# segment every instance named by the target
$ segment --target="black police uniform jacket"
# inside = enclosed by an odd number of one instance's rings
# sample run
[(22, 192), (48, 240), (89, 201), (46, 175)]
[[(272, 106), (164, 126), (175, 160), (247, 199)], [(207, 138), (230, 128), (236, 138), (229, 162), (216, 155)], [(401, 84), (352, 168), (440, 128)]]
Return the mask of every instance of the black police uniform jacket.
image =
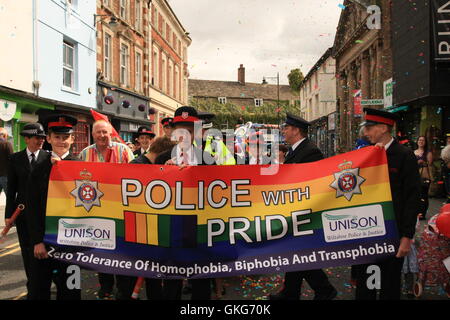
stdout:
[(416, 158), (412, 150), (400, 144), (395, 139), (386, 151), (388, 164), (392, 198), (397, 226), (399, 233), (399, 237), (413, 238), (414, 236), (416, 223), (420, 208), (420, 190), (421, 186), (418, 166)]
[(136, 158), (142, 155), (143, 153), (142, 154), (142, 150), (140, 147), (139, 149), (134, 151), (133, 154), (134, 154)]
[(315, 144), (311, 142), (307, 137), (305, 140), (300, 143), (293, 152), (289, 152), (286, 156), (284, 164), (301, 163), (305, 163), (317, 161), (323, 159), (324, 157), (322, 153)]
[[(42, 242), (45, 234), (45, 223), (48, 189), (50, 174), (52, 168), (51, 157), (51, 153), (47, 153), (46, 159), (37, 165), (29, 177), (28, 182), (28, 189), (27, 191), (29, 195), (27, 205), (29, 209), (29, 213), (27, 216), (27, 223), (29, 231), (31, 243), (32, 246)], [(61, 160), (64, 161), (69, 160), (74, 161), (79, 161), (79, 158), (70, 154)]]
[[(28, 212), (27, 201), (27, 184), (29, 176), (31, 172), (31, 165), (25, 148), (23, 151), (12, 154), (9, 159), (7, 177), (7, 190), (6, 197), (5, 218), (10, 218), (19, 204), (25, 204), (25, 210), (18, 216), (17, 221), (25, 221), (26, 212)], [(35, 168), (47, 158), (49, 154), (48, 151), (41, 149), (36, 160)]]
[(130, 163), (135, 164), (154, 164), (144, 155), (139, 155), (139, 156), (132, 160)]

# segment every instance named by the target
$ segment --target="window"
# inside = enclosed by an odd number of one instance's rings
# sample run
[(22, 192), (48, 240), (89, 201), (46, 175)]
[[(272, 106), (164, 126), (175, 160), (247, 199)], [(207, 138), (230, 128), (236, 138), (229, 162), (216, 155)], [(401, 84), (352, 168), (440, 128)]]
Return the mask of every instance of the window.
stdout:
[(111, 3), (109, 2), (112, 0), (103, 0), (103, 5), (107, 7), (111, 7)]
[(136, 52), (135, 61), (135, 87), (136, 91), (141, 91), (142, 89), (142, 80), (141, 82), (142, 74), (142, 61), (141, 54), (138, 52)]
[(89, 139), (90, 135), (89, 124), (84, 121), (78, 121), (77, 125), (74, 128), (74, 135), (75, 137), (71, 152), (72, 154), (77, 155), (85, 148), (90, 145), (90, 143)]
[(112, 64), (111, 60), (112, 60), (111, 54), (112, 48), (112, 38), (109, 34), (105, 33), (104, 42), (104, 75), (107, 80), (112, 80), (111, 77), (111, 68)]
[(127, 11), (127, 5), (128, 0), (120, 0), (120, 17), (125, 20), (127, 20), (127, 16), (128, 12)]
[(124, 44), (121, 45), (120, 54), (120, 83), (124, 85), (128, 86), (128, 72), (129, 68), (128, 64), (129, 50), (128, 46)]
[(155, 49), (153, 52), (153, 62), (152, 79), (152, 85), (157, 86), (158, 86), (159, 81), (158, 74), (158, 63), (159, 65), (158, 53)]
[(173, 81), (172, 64), (170, 60), (169, 59), (168, 68), (168, 79), (167, 77), (168, 82), (167, 87), (167, 91), (168, 95), (172, 95), (172, 87)]
[(178, 78), (179, 80), (179, 74), (178, 67), (179, 66), (175, 65), (174, 83), (174, 95), (175, 99), (179, 99), (178, 94), (179, 96), (179, 88), (178, 90), (179, 83)]
[(220, 104), (226, 104), (227, 102), (227, 98), (225, 97), (218, 97), (218, 100)]
[(154, 12), (155, 12), (154, 15), (154, 27), (157, 28), (158, 26), (158, 11), (155, 6), (154, 9), (155, 7)]
[(165, 91), (166, 79), (166, 62), (164, 58), (161, 61), (161, 69), (160, 67), (161, 79), (160, 88), (163, 92)]
[(254, 99), (255, 106), (258, 107), (262, 106), (263, 104), (263, 99)]
[(74, 45), (68, 42), (64, 41), (63, 44), (63, 85), (68, 88), (75, 89), (74, 80), (74, 71), (75, 73), (74, 66), (75, 50)]
[(138, 31), (141, 31), (141, 15), (142, 9), (141, 2), (140, 0), (136, 0), (135, 7), (135, 26)]
[(166, 23), (166, 40), (169, 44), (170, 42), (170, 31), (171, 33), (170, 27), (168, 23)]

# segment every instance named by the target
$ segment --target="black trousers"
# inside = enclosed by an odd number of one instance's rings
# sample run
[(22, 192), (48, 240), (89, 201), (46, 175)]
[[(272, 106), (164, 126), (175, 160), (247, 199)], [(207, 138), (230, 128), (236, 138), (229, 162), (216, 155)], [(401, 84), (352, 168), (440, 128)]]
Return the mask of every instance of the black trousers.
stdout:
[(193, 279), (191, 280), (192, 288), (192, 293), (191, 300), (210, 300), (211, 298), (211, 280), (213, 279)]
[(316, 270), (310, 270), (294, 272), (286, 272), (285, 277), (283, 293), (286, 296), (295, 299), (299, 299), (301, 292), (301, 287), (303, 279), (305, 279), (314, 291), (316, 296), (321, 295), (325, 295), (333, 290), (334, 288), (329, 281), (325, 273), (320, 269)]
[(54, 259), (37, 259), (33, 257), (31, 261), (31, 266), (30, 289), (28, 296), (29, 300), (51, 300), (51, 287), (52, 281), (55, 283), (57, 290), (56, 300), (81, 300), (81, 289), (69, 288), (68, 283), (69, 277), (73, 274), (67, 272), (67, 268), (71, 265)]
[(27, 224), (24, 216), (19, 216), (15, 222), (16, 226), (17, 233), (19, 241), (24, 268), (26, 275), (27, 281), (26, 285), (28, 293), (29, 293), (31, 289), (30, 285), (31, 269), (31, 259), (34, 258), (34, 247), (30, 243), (30, 239)]
[(116, 300), (132, 300), (131, 296), (136, 282), (136, 277), (129, 276), (108, 274), (102, 273), (98, 273), (98, 277), (100, 285), (102, 291), (111, 294), (116, 283), (117, 289)]
[[(191, 300), (211, 300), (211, 279), (191, 279), (190, 282), (192, 286), (192, 291)], [(164, 280), (164, 284), (163, 295), (165, 300), (181, 300), (181, 296), (182, 290), (183, 280)]]
[(424, 214), (423, 215), (423, 218), (425, 218), (429, 205), (429, 194), (428, 196), (430, 185), (428, 184), (422, 184), (421, 188), (420, 201), (420, 213)]
[[(380, 289), (380, 300), (400, 300), (401, 294), (401, 274), (404, 258), (399, 258), (391, 257), (376, 265), (380, 267), (381, 274), (380, 275), (381, 284)], [(377, 296), (377, 289), (368, 289), (367, 282), (368, 278), (373, 274), (367, 273), (367, 268), (370, 264), (361, 265), (357, 279), (357, 285), (355, 293), (355, 300), (376, 300)]]

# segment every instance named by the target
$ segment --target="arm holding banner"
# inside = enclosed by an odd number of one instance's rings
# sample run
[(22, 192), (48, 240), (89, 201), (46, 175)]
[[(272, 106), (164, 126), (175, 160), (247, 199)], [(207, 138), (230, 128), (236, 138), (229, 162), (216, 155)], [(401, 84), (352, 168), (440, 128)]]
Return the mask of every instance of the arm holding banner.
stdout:
[(401, 240), (399, 249), (396, 256), (399, 257), (404, 257), (409, 253), (410, 247), (410, 240), (414, 238), (417, 216), (419, 214), (420, 184), (420, 180), (419, 171), (416, 159), (412, 151), (405, 154), (403, 161), (404, 165), (401, 172), (401, 179), (403, 187), (402, 192), (403, 211), (401, 213), (401, 221), (398, 222), (399, 234)]

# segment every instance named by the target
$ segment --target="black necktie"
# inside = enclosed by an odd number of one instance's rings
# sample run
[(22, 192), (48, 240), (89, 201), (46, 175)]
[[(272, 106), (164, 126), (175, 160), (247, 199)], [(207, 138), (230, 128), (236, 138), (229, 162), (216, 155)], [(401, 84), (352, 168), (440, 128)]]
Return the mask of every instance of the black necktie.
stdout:
[(293, 153), (293, 148), (291, 147), (289, 147), (288, 151), (288, 155), (291, 155), (289, 154)]
[(36, 160), (35, 155), (33, 152), (31, 155), (31, 160), (30, 165), (31, 169), (33, 169), (36, 163)]

